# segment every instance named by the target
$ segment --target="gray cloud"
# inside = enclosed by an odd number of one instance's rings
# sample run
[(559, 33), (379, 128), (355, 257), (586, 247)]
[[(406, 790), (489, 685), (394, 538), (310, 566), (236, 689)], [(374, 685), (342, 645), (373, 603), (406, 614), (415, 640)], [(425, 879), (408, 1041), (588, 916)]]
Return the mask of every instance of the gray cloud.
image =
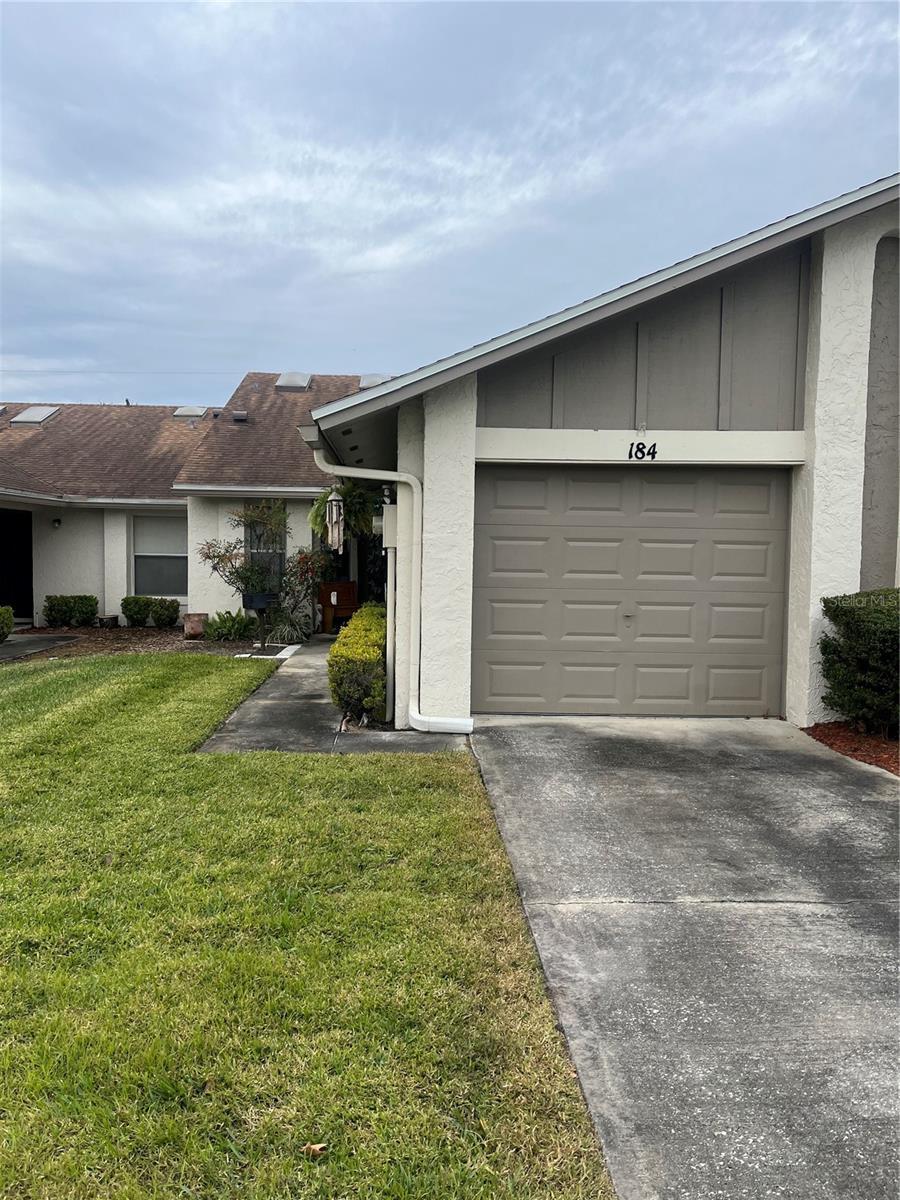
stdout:
[[(128, 387), (141, 399), (222, 398), (245, 369), (396, 370), (491, 334), (896, 168), (896, 14), (890, 5), (296, 5), (4, 5), (3, 278), (5, 385), (9, 395), (115, 399)], [(109, 372), (129, 370), (185, 372), (124, 378)]]

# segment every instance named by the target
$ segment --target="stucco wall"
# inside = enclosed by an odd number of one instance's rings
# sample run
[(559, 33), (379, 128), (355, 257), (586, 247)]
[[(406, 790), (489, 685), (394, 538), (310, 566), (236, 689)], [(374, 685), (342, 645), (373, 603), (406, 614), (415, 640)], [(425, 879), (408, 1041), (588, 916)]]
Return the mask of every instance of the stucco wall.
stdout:
[[(398, 728), (408, 728), (408, 718), (410, 682), (410, 624), (412, 603), (411, 556), (413, 529), (410, 488), (400, 485), (397, 489), (397, 520), (398, 524), (397, 579), (395, 605), (396, 621), (395, 680), (395, 723)], [(422, 479), (424, 459), (424, 413), (421, 401), (415, 400), (400, 407), (397, 419), (397, 470), (410, 473)]]
[[(240, 608), (241, 596), (232, 591), (198, 559), (197, 550), (200, 544), (213, 539), (231, 540), (240, 534), (228, 522), (229, 515), (252, 501), (241, 498), (202, 498), (193, 496), (188, 498), (188, 610), (192, 612), (205, 612), (211, 615), (218, 611), (233, 610)], [(311, 531), (307, 520), (312, 502), (305, 500), (291, 500), (286, 502), (289, 530), (286, 546), (288, 553), (311, 546)]]
[(821, 704), (823, 690), (818, 643), (824, 624), (820, 598), (827, 595), (853, 592), (859, 589), (860, 572), (869, 349), (875, 251), (879, 239), (897, 225), (896, 205), (890, 205), (829, 228), (814, 241), (810, 293), (805, 401), (807, 463), (793, 473), (786, 695), (786, 715), (791, 722), (802, 726), (835, 716)]
[(288, 524), (287, 549), (288, 554), (312, 546), (312, 534), (308, 521), (309, 513), (313, 502), (291, 500), (286, 503)]
[[(104, 551), (104, 510), (40, 507), (33, 510), (33, 555), (34, 621), (37, 626), (45, 624), (42, 611), (45, 598), (48, 594), (95, 594), (101, 607), (105, 604)], [(53, 526), (54, 518), (60, 521), (59, 529)]]
[(427, 394), (424, 403), (424, 461), (421, 688), (420, 709), (425, 716), (469, 717), (471, 709), (471, 660), (475, 455), (477, 392), (475, 375), (470, 375)]
[(104, 593), (99, 597), (102, 615), (121, 615), (121, 600), (133, 591), (132, 583), (131, 540), (131, 513), (123, 510), (103, 510), (104, 561)]
[(209, 540), (234, 538), (235, 532), (228, 523), (227, 516), (237, 506), (234, 500), (192, 497), (188, 497), (188, 611), (214, 614), (218, 611), (235, 610), (240, 607), (240, 598), (204, 565), (200, 561), (197, 555), (198, 546)]
[(862, 542), (861, 589), (893, 586), (897, 577), (898, 505), (898, 478), (900, 471), (898, 444), (900, 377), (898, 373), (898, 328), (900, 324), (900, 305), (898, 301), (898, 238), (883, 238), (876, 248), (869, 361)]

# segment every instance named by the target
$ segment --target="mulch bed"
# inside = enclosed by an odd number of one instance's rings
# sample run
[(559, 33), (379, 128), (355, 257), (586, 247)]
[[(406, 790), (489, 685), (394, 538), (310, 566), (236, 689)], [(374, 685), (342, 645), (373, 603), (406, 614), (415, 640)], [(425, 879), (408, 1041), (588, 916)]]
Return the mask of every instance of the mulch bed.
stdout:
[(230, 656), (253, 650), (251, 641), (231, 642), (216, 642), (203, 640), (186, 640), (181, 629), (134, 628), (124, 627), (113, 629), (69, 627), (60, 629), (32, 628), (14, 633), (12, 637), (26, 637), (30, 634), (57, 634), (76, 635), (77, 640), (30, 655), (28, 662), (44, 658), (64, 658), (95, 654), (182, 652), (214, 654)]
[(900, 756), (898, 756), (898, 741), (878, 735), (860, 732), (847, 722), (829, 722), (816, 724), (803, 730), (808, 735), (838, 752), (859, 761), (880, 767), (900, 777)]

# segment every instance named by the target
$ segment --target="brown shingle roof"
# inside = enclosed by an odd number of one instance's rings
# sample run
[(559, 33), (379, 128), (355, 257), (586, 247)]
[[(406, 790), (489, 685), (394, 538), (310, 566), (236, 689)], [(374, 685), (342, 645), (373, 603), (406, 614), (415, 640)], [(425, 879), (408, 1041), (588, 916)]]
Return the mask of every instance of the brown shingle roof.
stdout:
[[(206, 435), (190, 454), (176, 480), (179, 485), (203, 485), (277, 487), (324, 486), (328, 479), (315, 465), (312, 454), (297, 432), (298, 425), (310, 424), (309, 410), (359, 390), (359, 376), (335, 376), (313, 375), (306, 390), (275, 389), (279, 374), (249, 373), (237, 388), (219, 417), (209, 422)], [(250, 418), (246, 423), (235, 423), (231, 416), (231, 410), (245, 410)]]
[[(64, 404), (40, 426), (11, 426), (11, 418), (31, 405), (7, 404), (0, 416), (0, 487), (76, 497), (143, 498), (174, 498), (171, 487), (183, 463), (213, 422), (209, 411), (201, 419), (175, 418), (173, 406), (114, 406), (83, 404)], [(31, 485), (40, 481), (40, 489)]]
[(31, 493), (43, 496), (51, 495), (55, 496), (60, 494), (51, 484), (22, 468), (10, 459), (0, 456), (0, 490), (6, 490)]

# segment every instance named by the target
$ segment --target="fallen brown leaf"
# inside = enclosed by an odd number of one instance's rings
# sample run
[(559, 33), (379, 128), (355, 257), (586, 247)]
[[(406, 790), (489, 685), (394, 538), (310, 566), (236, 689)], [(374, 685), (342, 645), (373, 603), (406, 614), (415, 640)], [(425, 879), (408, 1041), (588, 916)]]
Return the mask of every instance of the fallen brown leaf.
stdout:
[(306, 1143), (302, 1149), (302, 1153), (306, 1154), (311, 1157), (320, 1157), (327, 1151), (327, 1143)]

